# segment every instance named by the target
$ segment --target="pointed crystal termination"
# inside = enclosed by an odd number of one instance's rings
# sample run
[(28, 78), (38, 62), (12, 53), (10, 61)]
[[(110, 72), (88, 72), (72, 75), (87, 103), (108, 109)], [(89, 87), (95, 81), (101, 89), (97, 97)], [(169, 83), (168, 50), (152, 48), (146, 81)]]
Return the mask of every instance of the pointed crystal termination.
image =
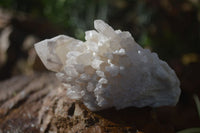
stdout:
[(57, 72), (56, 76), (63, 82), (63, 84), (67, 89), (66, 95), (73, 99), (81, 100), (90, 110), (95, 111), (113, 107), (120, 109), (132, 106), (139, 107), (149, 106), (153, 107), (177, 105), (178, 100), (181, 92), (180, 87), (180, 83), (174, 71), (169, 67), (167, 63), (159, 59), (156, 53), (151, 53), (148, 49), (144, 49), (136, 43), (130, 33), (117, 30), (116, 31), (102, 20), (95, 20), (94, 25), (96, 30), (86, 31), (85, 42), (80, 41), (67, 36), (61, 35), (51, 39), (45, 40), (36, 44), (35, 47), (37, 53), (48, 70)]

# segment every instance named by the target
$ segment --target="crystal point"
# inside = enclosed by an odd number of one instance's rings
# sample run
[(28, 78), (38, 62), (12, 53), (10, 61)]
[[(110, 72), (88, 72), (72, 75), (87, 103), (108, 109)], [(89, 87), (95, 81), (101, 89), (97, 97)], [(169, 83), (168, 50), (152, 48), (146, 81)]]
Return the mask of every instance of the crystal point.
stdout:
[(34, 45), (36, 50), (36, 51), (44, 64), (49, 70), (57, 72), (56, 76), (62, 81), (67, 88), (66, 94), (73, 99), (81, 100), (90, 110), (95, 111), (105, 109), (111, 107), (115, 107), (116, 109), (120, 109), (132, 106), (139, 107), (149, 106), (156, 107), (170, 105), (176, 105), (180, 95), (180, 83), (174, 71), (169, 67), (167, 63), (159, 59), (156, 53), (151, 53), (151, 51), (143, 48), (137, 44), (129, 32), (124, 32), (116, 29), (116, 31), (102, 20), (94, 20), (94, 26), (96, 30), (86, 31), (85, 42), (80, 41), (64, 35), (61, 35), (51, 39), (45, 40)]

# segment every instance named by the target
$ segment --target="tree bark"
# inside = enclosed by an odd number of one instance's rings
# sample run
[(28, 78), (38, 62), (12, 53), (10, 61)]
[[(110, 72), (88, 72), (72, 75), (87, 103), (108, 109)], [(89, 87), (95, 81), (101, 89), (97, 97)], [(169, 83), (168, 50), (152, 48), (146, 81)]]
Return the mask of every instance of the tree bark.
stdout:
[(41, 74), (36, 74), (29, 76), (18, 76), (6, 81), (0, 83), (0, 132), (13, 132), (17, 133), (26, 132), (34, 132), (32, 133), (41, 132), (63, 132), (72, 133), (81, 132), (87, 133), (91, 132), (91, 133), (114, 132), (112, 133), (121, 132), (136, 132), (136, 129), (132, 127), (125, 124), (118, 124), (107, 119), (103, 118), (103, 114), (106, 116), (108, 112), (92, 112), (87, 109), (81, 102), (69, 99), (66, 95), (66, 89), (62, 87), (61, 83), (56, 79), (54, 74), (50, 73), (43, 73)]
[(66, 95), (66, 90), (59, 81), (58, 81), (53, 73), (36, 73), (36, 74), (28, 76), (23, 75), (14, 77), (6, 81), (0, 82), (0, 133), (36, 133), (40, 132), (59, 133), (144, 133), (174, 133), (179, 130), (191, 127), (199, 127), (199, 119), (196, 117), (197, 113), (195, 109), (191, 107), (186, 108), (180, 104), (175, 107), (146, 108), (136, 108), (132, 107), (120, 110), (116, 110), (113, 108), (96, 112), (92, 112), (85, 107), (80, 101), (69, 99)]

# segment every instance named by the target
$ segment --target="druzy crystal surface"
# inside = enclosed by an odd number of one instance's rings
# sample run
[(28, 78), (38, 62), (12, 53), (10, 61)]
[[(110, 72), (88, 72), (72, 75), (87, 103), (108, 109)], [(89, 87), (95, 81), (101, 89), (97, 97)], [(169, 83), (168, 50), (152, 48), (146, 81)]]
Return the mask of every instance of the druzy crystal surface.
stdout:
[(63, 86), (67, 88), (66, 95), (73, 99), (81, 100), (90, 110), (95, 111), (113, 107), (120, 109), (132, 106), (139, 107), (149, 106), (154, 107), (170, 105), (175, 105), (178, 101), (180, 94), (180, 83), (174, 71), (169, 67), (167, 63), (159, 59), (157, 53), (151, 53), (149, 49), (144, 49), (136, 43), (129, 32), (123, 32), (119, 30), (115, 30), (103, 21), (101, 20), (95, 20), (94, 23), (95, 30), (85, 31), (85, 42), (64, 35), (60, 35), (54, 38), (45, 40), (34, 45), (37, 53), (46, 67), (48, 69), (56, 72), (57, 77), (62, 81)]

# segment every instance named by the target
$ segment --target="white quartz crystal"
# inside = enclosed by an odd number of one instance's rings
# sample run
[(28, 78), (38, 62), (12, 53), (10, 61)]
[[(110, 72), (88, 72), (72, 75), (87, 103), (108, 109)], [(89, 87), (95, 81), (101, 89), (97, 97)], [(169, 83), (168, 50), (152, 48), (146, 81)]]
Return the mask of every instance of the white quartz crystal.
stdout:
[(96, 30), (86, 31), (85, 36), (86, 41), (84, 42), (64, 35), (60, 35), (54, 38), (45, 40), (35, 44), (35, 48), (39, 56), (44, 64), (49, 70), (57, 72), (57, 76), (63, 83), (67, 90), (66, 94), (71, 98), (81, 100), (90, 110), (95, 111), (111, 107), (115, 107), (116, 109), (120, 109), (131, 106), (140, 107), (149, 106), (154, 107), (170, 105), (175, 105), (178, 101), (180, 94), (180, 83), (174, 71), (169, 67), (167, 63), (159, 59), (156, 53), (151, 53), (149, 49), (144, 49), (136, 43), (129, 32), (123, 32), (119, 30), (115, 30), (107, 24), (101, 20), (94, 20), (94, 26)]

